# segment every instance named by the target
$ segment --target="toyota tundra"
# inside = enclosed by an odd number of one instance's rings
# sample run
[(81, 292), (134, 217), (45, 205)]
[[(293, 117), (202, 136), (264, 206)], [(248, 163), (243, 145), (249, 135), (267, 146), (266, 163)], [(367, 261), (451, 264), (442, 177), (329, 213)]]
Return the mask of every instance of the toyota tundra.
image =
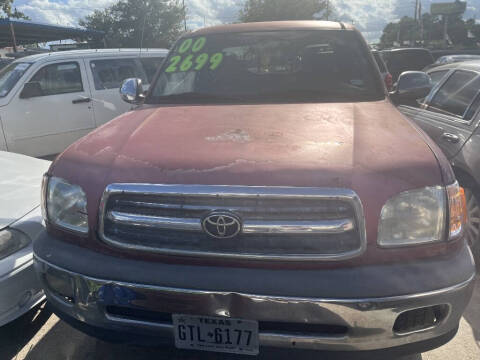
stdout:
[[(463, 236), (466, 222), (465, 197), (446, 158), (432, 141), (393, 106), (371, 52), (359, 32), (343, 23), (300, 21), (238, 24), (202, 29), (185, 35), (175, 44), (146, 95), (139, 79), (126, 79), (120, 91), (125, 101), (139, 105), (70, 146), (51, 166), (43, 182), (43, 210), (46, 229), (34, 242), (35, 267), (52, 309), (61, 318), (86, 333), (107, 340), (177, 347), (178, 351), (213, 352), (260, 356), (278, 352), (295, 356), (352, 356), (356, 359), (420, 353), (448, 342), (454, 335), (473, 291), (475, 271), (473, 258)], [(409, 71), (400, 77), (394, 97), (411, 98), (425, 96), (432, 86), (428, 75)]]

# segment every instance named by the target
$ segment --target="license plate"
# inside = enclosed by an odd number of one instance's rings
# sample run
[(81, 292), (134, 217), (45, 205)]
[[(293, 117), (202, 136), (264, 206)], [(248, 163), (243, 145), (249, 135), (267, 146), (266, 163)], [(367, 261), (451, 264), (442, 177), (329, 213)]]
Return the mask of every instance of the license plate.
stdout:
[(175, 339), (175, 344), (178, 349), (186, 349), (237, 354), (249, 355), (258, 355), (259, 351), (258, 322), (249, 320), (210, 317), (173, 314), (172, 317), (174, 327)]

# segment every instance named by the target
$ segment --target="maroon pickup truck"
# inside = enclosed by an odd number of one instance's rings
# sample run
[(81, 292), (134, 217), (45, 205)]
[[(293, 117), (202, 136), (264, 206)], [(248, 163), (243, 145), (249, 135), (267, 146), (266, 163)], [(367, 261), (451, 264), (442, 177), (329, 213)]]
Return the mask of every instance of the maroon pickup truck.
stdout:
[[(84, 332), (107, 340), (178, 347), (179, 351), (205, 351), (266, 357), (277, 353), (307, 358), (325, 353), (326, 358), (353, 355), (357, 359), (414, 354), (440, 346), (453, 337), (472, 293), (475, 270), (472, 255), (463, 237), (466, 220), (464, 192), (457, 183), (447, 160), (418, 127), (401, 115), (391, 103), (373, 57), (359, 32), (346, 24), (329, 22), (273, 22), (212, 27), (187, 34), (175, 44), (146, 95), (139, 79), (129, 79), (122, 85), (121, 96), (139, 107), (115, 119), (72, 145), (54, 162), (43, 180), (43, 204), (46, 229), (34, 243), (35, 265), (51, 306), (58, 316)], [(431, 86), (427, 75), (409, 72), (400, 77), (395, 96), (406, 98), (424, 95)]]

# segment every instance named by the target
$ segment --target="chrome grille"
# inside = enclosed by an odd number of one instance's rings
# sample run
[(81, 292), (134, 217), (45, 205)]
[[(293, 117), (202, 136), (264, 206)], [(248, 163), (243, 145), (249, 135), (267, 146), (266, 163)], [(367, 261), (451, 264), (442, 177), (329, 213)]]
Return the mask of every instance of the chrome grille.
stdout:
[[(365, 229), (362, 205), (358, 197), (353, 191), (345, 189), (315, 188), (220, 186), (125, 184), (113, 184), (108, 186), (101, 201), (99, 234), (102, 240), (115, 247), (173, 255), (270, 260), (339, 260), (353, 257), (362, 253), (366, 247)], [(227, 212), (238, 216), (242, 224), (241, 233), (236, 237), (218, 239), (208, 236), (203, 228), (202, 222), (210, 213)]]

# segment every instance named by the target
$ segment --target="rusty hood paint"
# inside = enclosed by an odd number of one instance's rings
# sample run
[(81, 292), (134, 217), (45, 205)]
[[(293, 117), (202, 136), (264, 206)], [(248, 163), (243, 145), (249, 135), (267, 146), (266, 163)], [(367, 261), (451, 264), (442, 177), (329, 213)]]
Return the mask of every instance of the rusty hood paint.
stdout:
[(369, 239), (375, 241), (379, 214), (382, 207), (389, 198), (403, 191), (421, 187), (442, 184), (442, 177), (436, 157), (417, 129), (387, 101), (356, 103), (231, 105), (147, 106), (119, 117), (77, 142), (58, 158), (50, 171), (53, 175), (62, 177), (83, 187), (87, 193), (90, 223), (95, 225), (101, 194), (109, 183), (219, 184), (224, 185), (326, 187), (352, 188), (360, 197), (364, 205)]

